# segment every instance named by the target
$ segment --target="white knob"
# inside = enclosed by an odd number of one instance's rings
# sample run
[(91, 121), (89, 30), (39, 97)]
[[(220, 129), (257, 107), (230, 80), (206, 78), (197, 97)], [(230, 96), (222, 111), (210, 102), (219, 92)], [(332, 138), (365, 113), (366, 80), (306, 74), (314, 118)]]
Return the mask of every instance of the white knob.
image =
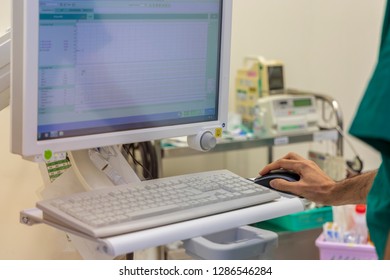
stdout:
[(213, 134), (209, 131), (206, 131), (202, 136), (200, 142), (200, 144), (203, 150), (208, 151), (212, 149), (216, 146), (216, 139)]

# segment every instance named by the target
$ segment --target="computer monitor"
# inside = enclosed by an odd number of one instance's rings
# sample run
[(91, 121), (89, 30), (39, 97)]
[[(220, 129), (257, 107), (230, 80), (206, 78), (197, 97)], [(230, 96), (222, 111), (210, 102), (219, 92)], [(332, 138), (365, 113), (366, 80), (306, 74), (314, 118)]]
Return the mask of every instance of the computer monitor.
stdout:
[(228, 106), (228, 93), (232, 0), (13, 0), (11, 82), (12, 152), (27, 158), (38, 158), (48, 151), (55, 153), (128, 143), (133, 143), (187, 135), (194, 135), (206, 129), (218, 133), (226, 126)]

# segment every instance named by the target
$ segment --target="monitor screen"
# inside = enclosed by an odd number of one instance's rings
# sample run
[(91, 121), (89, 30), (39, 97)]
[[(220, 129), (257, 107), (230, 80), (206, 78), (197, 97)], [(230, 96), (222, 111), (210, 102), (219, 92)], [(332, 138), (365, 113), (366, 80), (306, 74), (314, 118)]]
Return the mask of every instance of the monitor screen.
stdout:
[[(47, 150), (58, 151), (76, 150), (94, 147), (151, 140), (184, 135), (195, 134), (203, 128), (212, 127), (216, 128), (225, 126), (227, 110), (230, 46), (231, 1), (215, 0), (110, 0), (103, 1), (85, 0), (18, 0), (14, 7), (13, 38), (14, 62), (12, 99), (15, 103), (13, 113), (13, 136), (19, 136), (20, 140), (13, 143), (13, 152), (27, 156), (39, 154)], [(19, 6), (24, 12), (14, 10)], [(15, 46), (19, 41), (23, 47)]]
[(269, 66), (268, 69), (268, 76), (269, 90), (282, 90), (284, 87), (284, 83), (283, 66), (279, 65), (277, 66)]

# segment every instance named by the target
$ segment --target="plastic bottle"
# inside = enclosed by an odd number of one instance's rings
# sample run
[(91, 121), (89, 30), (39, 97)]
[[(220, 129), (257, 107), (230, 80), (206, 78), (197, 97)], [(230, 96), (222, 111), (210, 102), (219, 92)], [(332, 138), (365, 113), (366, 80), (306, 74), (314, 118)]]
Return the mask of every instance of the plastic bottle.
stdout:
[(368, 230), (366, 222), (366, 205), (362, 204), (359, 204), (355, 206), (355, 210), (352, 216), (353, 216), (353, 230), (352, 230), (355, 236), (355, 243), (362, 244), (366, 244), (368, 239)]
[(253, 124), (253, 134), (258, 137), (263, 137), (266, 133), (266, 128), (264, 123), (265, 121), (265, 112), (258, 107), (255, 107), (255, 118)]

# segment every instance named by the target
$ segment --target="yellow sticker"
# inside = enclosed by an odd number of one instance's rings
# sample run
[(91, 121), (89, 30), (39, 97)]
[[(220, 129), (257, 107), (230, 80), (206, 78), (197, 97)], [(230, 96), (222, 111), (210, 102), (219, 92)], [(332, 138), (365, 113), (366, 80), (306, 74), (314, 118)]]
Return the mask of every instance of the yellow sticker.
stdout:
[(215, 137), (218, 138), (222, 137), (222, 132), (223, 132), (222, 128), (216, 128), (215, 131)]

